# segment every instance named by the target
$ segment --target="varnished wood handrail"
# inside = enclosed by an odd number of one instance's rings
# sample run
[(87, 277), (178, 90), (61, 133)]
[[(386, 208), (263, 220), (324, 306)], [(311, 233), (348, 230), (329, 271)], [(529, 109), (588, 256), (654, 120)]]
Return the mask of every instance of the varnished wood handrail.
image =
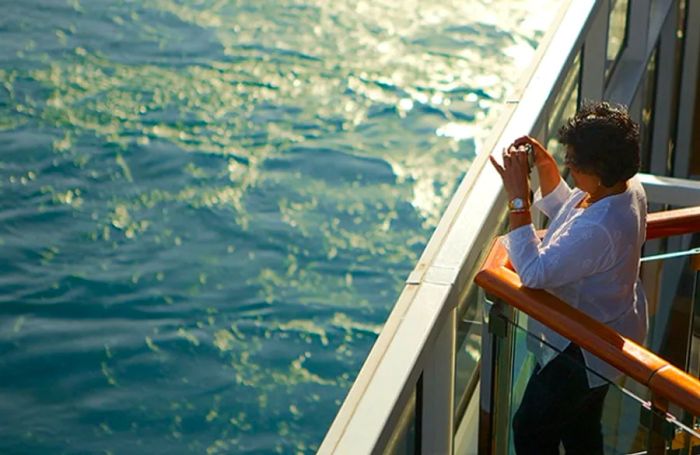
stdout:
[(700, 232), (700, 207), (691, 207), (689, 208), (650, 213), (647, 217), (647, 240), (677, 235)]
[[(506, 250), (497, 238), (482, 268), (475, 278), (475, 282), (489, 293), (534, 318), (649, 388), (652, 392), (682, 407), (696, 416), (700, 416), (700, 381), (672, 365), (667, 361), (634, 342), (624, 337), (611, 328), (569, 305), (546, 291), (524, 287), (510, 264)], [(647, 220), (647, 239), (673, 235), (700, 232), (700, 207), (668, 211), (649, 214)]]

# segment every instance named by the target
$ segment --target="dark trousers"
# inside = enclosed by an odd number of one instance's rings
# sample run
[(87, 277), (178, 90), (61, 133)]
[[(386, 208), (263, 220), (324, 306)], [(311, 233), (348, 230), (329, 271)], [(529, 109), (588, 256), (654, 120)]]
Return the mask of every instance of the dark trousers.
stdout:
[(603, 454), (603, 442), (601, 424), (602, 409), (608, 386), (589, 388), (582, 353), (578, 346), (571, 343), (564, 352), (558, 355), (542, 369), (537, 365), (528, 383), (521, 403), (513, 418), (513, 428), (515, 449), (518, 455), (533, 454), (543, 455), (554, 454), (558, 455), (560, 440), (568, 454), (581, 454), (590, 455)]

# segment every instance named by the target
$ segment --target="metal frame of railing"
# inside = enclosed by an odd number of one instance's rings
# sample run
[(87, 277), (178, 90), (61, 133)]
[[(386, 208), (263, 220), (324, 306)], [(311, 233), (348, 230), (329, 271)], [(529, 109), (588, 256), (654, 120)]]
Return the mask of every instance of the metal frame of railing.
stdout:
[[(385, 453), (412, 446), (414, 453), (452, 453), (455, 431), (462, 416), (454, 414), (454, 387), (456, 327), (467, 297), (473, 290), (472, 280), (484, 255), (483, 246), (488, 245), (503, 226), (505, 218), (505, 194), (497, 174), (487, 165), (489, 153), (480, 153), (459, 186), (418, 262), (319, 449), (319, 453)], [(660, 49), (655, 79), (658, 85), (651, 108), (654, 113), (652, 155), (655, 164), (664, 160), (656, 155), (666, 156), (668, 139), (677, 136), (674, 125), (662, 119), (677, 117), (680, 124), (692, 113), (692, 106), (683, 110), (673, 104), (664, 81), (675, 80), (678, 71), (662, 64), (678, 46), (675, 33), (678, 19), (675, 13), (681, 0), (634, 0), (630, 9), (628, 40), (609, 78), (605, 78), (607, 25), (610, 8), (610, 0), (567, 0), (540, 44), (532, 64), (511, 96), (497, 113), (499, 119), (484, 150), (499, 150), (516, 137), (528, 133), (544, 140), (552, 136), (561, 115), (566, 115), (570, 100), (575, 108), (581, 99), (607, 99), (629, 105), (631, 114), (639, 120), (648, 106), (641, 89), (647, 77), (647, 63), (654, 49)], [(697, 54), (700, 38), (686, 37), (683, 45)], [(680, 84), (697, 76), (697, 64), (680, 76)], [(687, 5), (686, 17), (700, 18), (700, 5)], [(409, 433), (415, 436), (407, 443)]]

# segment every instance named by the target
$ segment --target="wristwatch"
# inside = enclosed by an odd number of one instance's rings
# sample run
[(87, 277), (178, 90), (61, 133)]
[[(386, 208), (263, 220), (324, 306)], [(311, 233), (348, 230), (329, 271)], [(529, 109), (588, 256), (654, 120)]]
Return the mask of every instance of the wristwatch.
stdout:
[(515, 213), (527, 211), (528, 207), (526, 200), (520, 197), (515, 197), (508, 202), (508, 207), (510, 211)]

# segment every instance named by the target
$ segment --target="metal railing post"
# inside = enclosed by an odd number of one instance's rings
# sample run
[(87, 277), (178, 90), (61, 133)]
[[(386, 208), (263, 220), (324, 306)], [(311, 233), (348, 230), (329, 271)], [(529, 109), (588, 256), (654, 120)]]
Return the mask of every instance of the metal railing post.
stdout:
[[(663, 416), (668, 411), (669, 401), (662, 398), (657, 395), (652, 393), (649, 427), (648, 450), (648, 455), (662, 455), (667, 453), (667, 447), (668, 443), (673, 437), (673, 429), (670, 428)], [(671, 433), (669, 435), (669, 429)]]
[(493, 405), (494, 396), (493, 391), (493, 382), (495, 370), (494, 364), (496, 344), (496, 336), (492, 334), (489, 325), (492, 314), (490, 305), (481, 287), (479, 290), (479, 300), (483, 302), (484, 307), (482, 328), (481, 333), (480, 381), (479, 400), (479, 430), (478, 455), (491, 455), (492, 451), (493, 431), (492, 425)]

